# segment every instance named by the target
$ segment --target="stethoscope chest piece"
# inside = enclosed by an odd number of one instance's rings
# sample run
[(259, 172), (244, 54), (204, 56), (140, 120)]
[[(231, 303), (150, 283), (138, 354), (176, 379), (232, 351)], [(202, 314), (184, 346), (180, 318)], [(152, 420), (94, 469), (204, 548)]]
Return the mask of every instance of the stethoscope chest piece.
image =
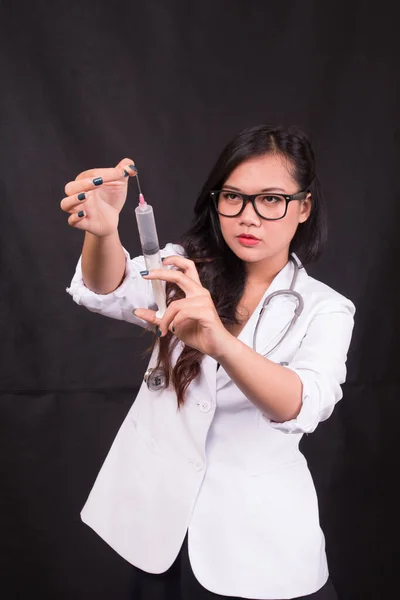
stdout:
[(166, 378), (165, 373), (163, 369), (159, 367), (160, 368), (154, 369), (156, 368), (148, 368), (144, 375), (144, 380), (146, 383), (148, 388), (152, 391), (158, 391), (166, 387)]

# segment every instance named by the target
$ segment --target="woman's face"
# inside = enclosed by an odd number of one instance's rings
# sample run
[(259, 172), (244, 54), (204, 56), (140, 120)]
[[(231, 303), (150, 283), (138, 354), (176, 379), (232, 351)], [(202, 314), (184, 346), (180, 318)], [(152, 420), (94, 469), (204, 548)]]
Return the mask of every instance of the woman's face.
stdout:
[[(288, 203), (286, 216), (280, 220), (270, 221), (260, 218), (255, 211), (251, 203), (247, 203), (243, 212), (238, 217), (227, 217), (219, 215), (220, 226), (224, 240), (237, 257), (247, 263), (257, 263), (272, 259), (286, 262), (288, 257), (290, 243), (299, 224), (307, 220), (311, 210), (311, 196), (309, 193), (306, 199), (301, 201), (293, 200)], [(260, 157), (250, 159), (240, 164), (229, 176), (223, 185), (223, 189), (238, 193), (253, 194), (261, 194), (265, 192), (269, 194), (295, 194), (301, 191), (298, 185), (289, 172), (287, 159), (278, 154), (267, 154)], [(246, 239), (241, 235), (253, 236), (257, 240)], [(234, 193), (227, 198), (236, 201)]]

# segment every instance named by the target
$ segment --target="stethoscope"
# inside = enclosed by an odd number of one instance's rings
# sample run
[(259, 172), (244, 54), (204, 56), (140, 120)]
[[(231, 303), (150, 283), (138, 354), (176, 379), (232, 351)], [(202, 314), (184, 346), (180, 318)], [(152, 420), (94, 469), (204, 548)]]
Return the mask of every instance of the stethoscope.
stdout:
[[(281, 345), (293, 328), (297, 320), (301, 314), (304, 308), (304, 302), (302, 296), (294, 290), (296, 284), (299, 271), (299, 266), (297, 260), (292, 256), (289, 257), (294, 267), (294, 271), (291, 283), (288, 289), (284, 290), (279, 290), (268, 295), (265, 299), (259, 313), (253, 336), (252, 345), (253, 349), (256, 350), (257, 333), (262, 320), (262, 316), (270, 301), (278, 296), (292, 296), (296, 302), (293, 318), (281, 337), (275, 345), (263, 356), (267, 357)], [(158, 391), (166, 388), (166, 377), (163, 369), (160, 367), (158, 368), (149, 368), (145, 373), (144, 380), (151, 391)], [(288, 363), (280, 363), (285, 365)]]

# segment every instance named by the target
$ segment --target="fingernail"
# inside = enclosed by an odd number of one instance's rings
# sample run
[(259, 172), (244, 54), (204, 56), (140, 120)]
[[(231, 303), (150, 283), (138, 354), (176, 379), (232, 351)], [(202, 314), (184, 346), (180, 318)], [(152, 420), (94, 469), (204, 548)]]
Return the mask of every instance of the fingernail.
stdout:
[(133, 308), (132, 313), (134, 316), (136, 314), (136, 310), (138, 309), (134, 309)]
[(84, 215), (85, 214), (84, 211), (80, 211), (79, 213), (78, 211), (78, 217), (82, 218)]
[(157, 337), (161, 337), (162, 336), (162, 332), (159, 328), (157, 332)]
[(161, 261), (164, 261), (166, 257), (161, 257)]
[(138, 170), (135, 165), (129, 165), (129, 168), (135, 172), (136, 172), (137, 174)]
[(150, 273), (149, 272), (148, 270), (143, 270), (145, 271), (141, 271), (140, 274), (142, 276), (146, 276)]
[(80, 201), (84, 200), (86, 198), (86, 194), (84, 193), (80, 193), (77, 195), (77, 199)]
[(124, 175), (125, 177), (129, 177), (129, 173), (124, 169)]
[(93, 183), (95, 186), (99, 186), (99, 185), (103, 184), (103, 179), (102, 177), (98, 177), (93, 179)]

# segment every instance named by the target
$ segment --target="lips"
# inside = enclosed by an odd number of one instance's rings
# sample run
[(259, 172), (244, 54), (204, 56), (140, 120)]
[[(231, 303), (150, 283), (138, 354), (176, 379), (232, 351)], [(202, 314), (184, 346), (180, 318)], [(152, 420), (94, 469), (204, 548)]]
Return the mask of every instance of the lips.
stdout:
[(259, 245), (257, 244), (261, 241), (259, 239), (251, 235), (247, 234), (241, 234), (241, 235), (237, 237), (239, 243), (243, 246), (247, 247), (254, 246)]

